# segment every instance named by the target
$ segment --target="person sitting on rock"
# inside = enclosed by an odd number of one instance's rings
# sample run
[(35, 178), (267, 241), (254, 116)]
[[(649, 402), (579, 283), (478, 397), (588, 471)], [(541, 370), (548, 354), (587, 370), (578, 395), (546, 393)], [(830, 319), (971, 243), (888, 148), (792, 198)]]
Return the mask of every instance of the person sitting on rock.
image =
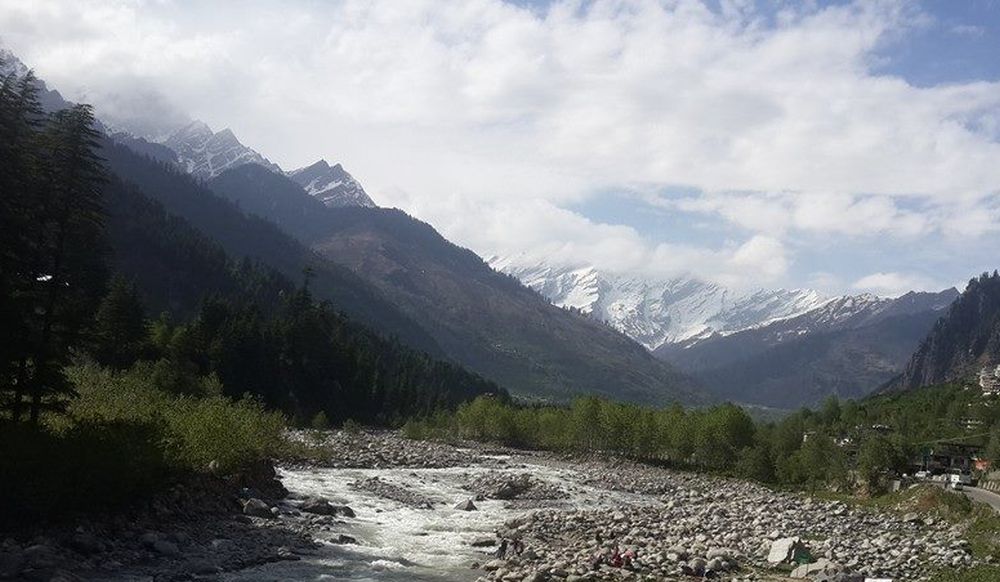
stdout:
[(495, 556), (500, 559), (505, 559), (508, 547), (508, 540), (505, 538), (503, 538), (500, 543), (500, 544), (495, 553)]

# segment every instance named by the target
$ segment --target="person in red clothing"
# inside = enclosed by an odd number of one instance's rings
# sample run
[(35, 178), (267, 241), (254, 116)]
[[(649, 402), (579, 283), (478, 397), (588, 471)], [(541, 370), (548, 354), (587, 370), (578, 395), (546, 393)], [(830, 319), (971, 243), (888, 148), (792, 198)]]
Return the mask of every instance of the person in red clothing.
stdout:
[(615, 545), (611, 556), (609, 561), (610, 565), (617, 568), (621, 568), (623, 564), (623, 558), (618, 545)]

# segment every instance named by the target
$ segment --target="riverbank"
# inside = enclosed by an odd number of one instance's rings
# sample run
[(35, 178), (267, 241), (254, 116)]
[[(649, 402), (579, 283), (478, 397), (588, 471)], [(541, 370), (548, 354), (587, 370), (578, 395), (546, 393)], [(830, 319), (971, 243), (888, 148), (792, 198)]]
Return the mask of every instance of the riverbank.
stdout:
[[(397, 433), (359, 433), (295, 433), (301, 454), (276, 469), (281, 489), (266, 471), (240, 483), (205, 477), (211, 485), (185, 485), (158, 500), (145, 512), (80, 522), (22, 534), (2, 542), (0, 572), (37, 580), (320, 580), (510, 580), (653, 579), (690, 580), (706, 575), (725, 580), (769, 580), (796, 574), (815, 580), (854, 580), (865, 575), (919, 581), (942, 569), (962, 569), (976, 564), (963, 526), (929, 516), (909, 515), (772, 491), (757, 484), (674, 471), (610, 459), (579, 459), (470, 444), (461, 446), (405, 440)], [(636, 554), (629, 569), (612, 565), (614, 547)], [(795, 553), (820, 565), (796, 568), (787, 558)], [(495, 554), (505, 539), (511, 549), (502, 559)], [(518, 554), (512, 551), (516, 539), (525, 549)]]

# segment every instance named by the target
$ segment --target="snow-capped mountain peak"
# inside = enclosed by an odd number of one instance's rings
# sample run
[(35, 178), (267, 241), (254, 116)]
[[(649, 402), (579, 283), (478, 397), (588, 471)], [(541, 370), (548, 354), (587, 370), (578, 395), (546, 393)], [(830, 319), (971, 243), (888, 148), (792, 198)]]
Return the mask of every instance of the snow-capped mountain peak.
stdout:
[(367, 207), (375, 207), (376, 205), (358, 182), (338, 163), (332, 166), (322, 159), (313, 164), (287, 173), (290, 178), (302, 186), (308, 193), (324, 202), (329, 207), (358, 206)]
[(511, 274), (561, 307), (578, 309), (608, 323), (652, 350), (668, 343), (691, 343), (714, 334), (728, 334), (794, 317), (826, 305), (831, 300), (814, 289), (762, 289), (749, 293), (740, 293), (715, 283), (688, 277), (658, 280), (605, 273), (591, 266), (582, 265), (563, 267), (527, 261), (519, 257), (492, 257), (487, 261), (497, 270)]

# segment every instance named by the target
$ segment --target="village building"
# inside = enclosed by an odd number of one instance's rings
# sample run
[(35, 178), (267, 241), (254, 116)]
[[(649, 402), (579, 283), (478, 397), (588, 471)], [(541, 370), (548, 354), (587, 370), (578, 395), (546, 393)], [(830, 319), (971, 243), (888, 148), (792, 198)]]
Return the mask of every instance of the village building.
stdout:
[(1000, 364), (994, 367), (988, 366), (982, 369), (979, 376), (979, 385), (984, 395), (995, 396), (1000, 396)]

